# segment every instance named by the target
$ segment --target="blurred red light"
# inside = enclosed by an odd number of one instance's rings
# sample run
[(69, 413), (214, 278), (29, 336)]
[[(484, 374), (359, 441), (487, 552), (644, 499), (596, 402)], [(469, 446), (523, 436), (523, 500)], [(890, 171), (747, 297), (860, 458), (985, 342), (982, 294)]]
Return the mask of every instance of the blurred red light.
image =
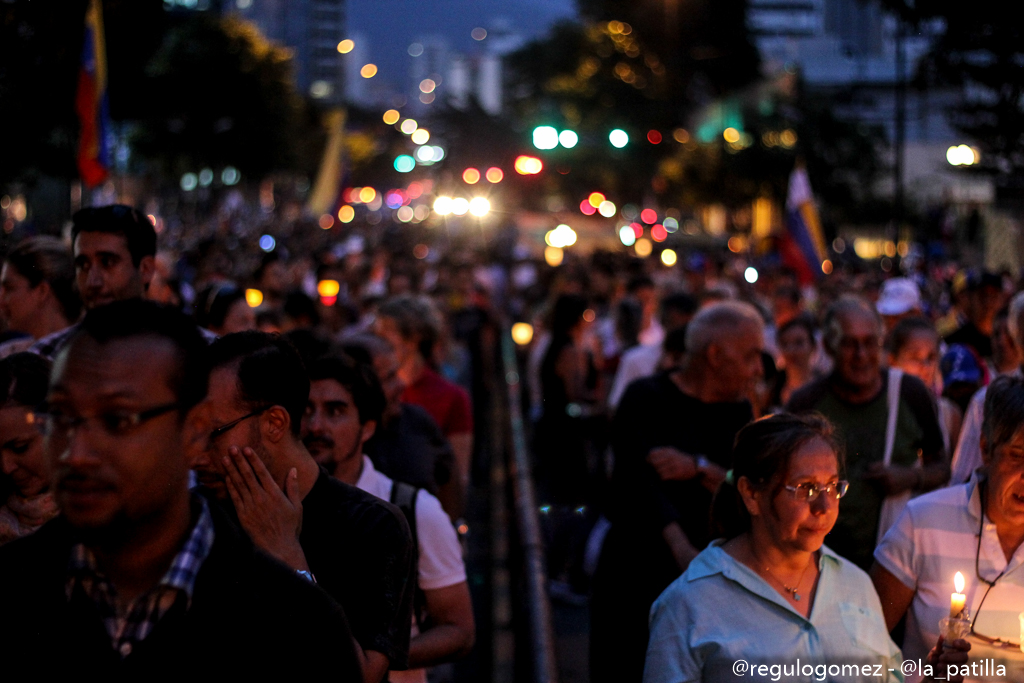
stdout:
[(654, 224), (657, 220), (657, 212), (651, 209), (645, 209), (640, 213), (641, 220), (645, 223), (650, 224)]
[(597, 208), (592, 205), (588, 199), (584, 199), (580, 204), (580, 208), (581, 212), (589, 216), (597, 212)]
[(629, 226), (633, 229), (636, 239), (642, 238), (644, 229), (642, 225), (634, 222)]
[(660, 144), (662, 140), (662, 135), (659, 131), (655, 130), (650, 130), (647, 135), (648, 141), (653, 144)]
[(657, 242), (661, 242), (665, 240), (668, 235), (667, 231), (662, 224), (655, 224), (651, 229), (651, 236), (653, 240)]

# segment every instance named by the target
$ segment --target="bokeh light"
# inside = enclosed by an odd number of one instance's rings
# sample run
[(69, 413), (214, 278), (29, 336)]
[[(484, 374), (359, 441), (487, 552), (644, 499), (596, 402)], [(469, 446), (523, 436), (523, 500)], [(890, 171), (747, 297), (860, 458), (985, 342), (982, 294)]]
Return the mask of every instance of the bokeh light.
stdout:
[(629, 141), (629, 136), (623, 129), (614, 129), (609, 134), (609, 142), (615, 147), (620, 149), (626, 146)]
[(662, 134), (656, 130), (650, 130), (647, 134), (647, 138), (650, 143), (655, 145), (661, 143), (663, 138)]
[(502, 181), (504, 176), (503, 172), (500, 168), (492, 167), (486, 170), (485, 176), (489, 183), (498, 183)]
[(588, 216), (592, 215), (597, 212), (597, 209), (588, 199), (584, 199), (580, 204), (580, 208), (581, 212)]
[(647, 224), (653, 224), (657, 222), (657, 212), (652, 209), (647, 208), (640, 212), (640, 217), (643, 222)]
[(368, 79), (373, 77), (377, 74), (378, 70), (377, 65), (370, 63), (363, 66), (360, 70), (360, 75), (364, 78)]
[(400, 118), (400, 113), (394, 109), (390, 109), (384, 113), (383, 118), (384, 123), (388, 125), (392, 125), (398, 122)]
[(574, 148), (578, 143), (578, 136), (576, 132), (571, 130), (562, 130), (558, 136), (558, 140), (562, 147), (567, 148)]
[(463, 216), (469, 211), (469, 202), (466, 198), (458, 197), (452, 200), (451, 208), (454, 215)]
[(400, 128), (401, 132), (410, 135), (415, 132), (418, 128), (418, 124), (416, 120), (412, 119), (406, 119), (401, 123)]
[(474, 197), (469, 204), (469, 210), (471, 214), (478, 217), (482, 217), (489, 213), (491, 206), (489, 200), (483, 197)]
[(606, 200), (606, 196), (599, 192), (593, 192), (588, 196), (587, 200), (590, 205), (596, 209)]
[(350, 39), (346, 39), (339, 42), (337, 46), (337, 51), (342, 54), (346, 54), (350, 52), (354, 49), (354, 41)]
[(257, 308), (262, 304), (264, 297), (262, 291), (255, 289), (245, 289), (245, 298), (248, 305), (252, 308)]
[(411, 134), (411, 139), (413, 143), (418, 145), (422, 145), (429, 141), (430, 137), (430, 133), (425, 129), (419, 128)]
[(545, 250), (544, 254), (546, 263), (552, 267), (560, 266), (564, 258), (564, 252), (562, 248), (549, 246)]
[(667, 238), (668, 234), (663, 225), (661, 224), (654, 224), (651, 229), (651, 238), (656, 242), (662, 242)]
[(621, 242), (625, 247), (633, 246), (637, 238), (632, 227), (628, 225), (620, 227), (618, 234)]
[(330, 214), (323, 214), (318, 221), (320, 228), (327, 230), (333, 227), (335, 221), (333, 216)]
[(401, 173), (407, 173), (412, 171), (416, 167), (416, 162), (412, 156), (406, 155), (401, 155), (395, 158), (394, 165), (395, 170)]
[(340, 291), (340, 284), (337, 280), (326, 279), (318, 282), (317, 289), (318, 294), (322, 297), (332, 297), (337, 296)]
[(617, 208), (615, 204), (610, 201), (606, 200), (601, 202), (598, 208), (598, 212), (604, 217), (608, 218), (612, 217), (616, 214)]
[(566, 224), (560, 224), (554, 229), (546, 233), (545, 237), (545, 241), (548, 246), (563, 248), (571, 246), (577, 242), (577, 234), (571, 227)]
[(740, 134), (738, 130), (732, 127), (727, 127), (723, 132), (723, 137), (727, 143), (735, 143), (739, 142), (740, 138)]
[(522, 322), (516, 322), (511, 329), (511, 333), (513, 340), (517, 345), (524, 346), (529, 344), (532, 340), (534, 332), (533, 326), (528, 323)]
[(433, 206), (433, 210), (440, 215), (445, 216), (452, 213), (452, 206), (453, 202), (452, 198), (445, 196), (440, 196), (435, 199)]
[(678, 259), (677, 254), (673, 249), (664, 249), (661, 254), (661, 262), (666, 266), (670, 267), (676, 264)]
[(539, 149), (544, 150), (548, 150), (553, 149), (559, 145), (559, 135), (557, 130), (550, 126), (538, 126), (533, 130), (532, 137), (534, 146)]
[(339, 220), (343, 223), (348, 223), (353, 220), (355, 215), (355, 211), (353, 207), (349, 205), (344, 205), (339, 209), (338, 216)]
[(470, 167), (465, 169), (462, 175), (463, 181), (468, 184), (475, 184), (480, 181), (481, 175), (478, 169)]
[(276, 242), (275, 238), (270, 235), (264, 235), (261, 236), (258, 243), (260, 248), (265, 252), (270, 252), (274, 250), (276, 246)]
[(642, 258), (646, 258), (652, 253), (653, 247), (651, 241), (645, 238), (641, 238), (636, 240), (634, 245), (635, 253)]
[(370, 187), (362, 187), (359, 192), (359, 200), (363, 203), (371, 203), (376, 198), (377, 194), (374, 188)]
[(514, 168), (516, 172), (522, 175), (531, 175), (540, 173), (543, 168), (543, 164), (540, 159), (533, 157), (522, 155), (517, 157), (514, 163)]
[(757, 269), (752, 266), (745, 268), (744, 274), (744, 278), (748, 283), (753, 284), (757, 282), (759, 275)]
[(431, 93), (435, 90), (437, 86), (435, 81), (429, 78), (421, 81), (419, 85), (419, 90), (423, 93)]

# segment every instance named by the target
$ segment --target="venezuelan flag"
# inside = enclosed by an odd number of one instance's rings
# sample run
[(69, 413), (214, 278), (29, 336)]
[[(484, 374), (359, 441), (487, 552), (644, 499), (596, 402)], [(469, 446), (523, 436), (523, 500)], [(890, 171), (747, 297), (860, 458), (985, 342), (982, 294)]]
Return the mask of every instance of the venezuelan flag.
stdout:
[(75, 108), (80, 124), (80, 133), (77, 160), (80, 177), (87, 187), (95, 187), (107, 178), (109, 166), (109, 152), (106, 139), (109, 128), (109, 116), (107, 94), (107, 66), (101, 1), (89, 0), (85, 18), (84, 40), (75, 101)]
[(786, 224), (787, 232), (780, 249), (784, 263), (796, 271), (801, 284), (809, 284), (822, 275), (822, 264), (827, 255), (823, 232), (814, 202), (810, 184), (806, 169), (802, 164), (798, 164), (791, 174), (786, 205)]

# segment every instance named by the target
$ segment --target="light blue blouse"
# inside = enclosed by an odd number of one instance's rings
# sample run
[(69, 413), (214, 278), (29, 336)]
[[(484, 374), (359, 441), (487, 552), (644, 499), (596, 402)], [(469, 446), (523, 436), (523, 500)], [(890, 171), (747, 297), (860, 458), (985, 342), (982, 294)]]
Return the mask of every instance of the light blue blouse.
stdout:
[(651, 608), (650, 633), (643, 683), (785, 681), (901, 683), (904, 679), (900, 652), (888, 635), (878, 597), (867, 574), (826, 547), (821, 549), (819, 584), (809, 619), (797, 613), (775, 589), (748, 567), (733, 558), (719, 546), (725, 541), (718, 539), (696, 557), (685, 572), (664, 591)]

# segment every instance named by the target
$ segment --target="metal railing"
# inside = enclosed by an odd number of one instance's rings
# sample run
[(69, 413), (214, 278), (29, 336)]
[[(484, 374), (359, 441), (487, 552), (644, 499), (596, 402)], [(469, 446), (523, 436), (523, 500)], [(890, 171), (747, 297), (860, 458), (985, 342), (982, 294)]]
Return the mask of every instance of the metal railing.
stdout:
[(519, 369), (510, 330), (506, 326), (501, 333), (502, 364), (507, 391), (510, 451), (508, 465), (512, 483), (515, 514), (523, 556), (527, 611), (533, 674), (533, 683), (557, 683), (558, 677), (555, 654), (551, 607), (548, 595), (544, 546), (532, 476), (529, 452), (522, 413), (522, 392)]

